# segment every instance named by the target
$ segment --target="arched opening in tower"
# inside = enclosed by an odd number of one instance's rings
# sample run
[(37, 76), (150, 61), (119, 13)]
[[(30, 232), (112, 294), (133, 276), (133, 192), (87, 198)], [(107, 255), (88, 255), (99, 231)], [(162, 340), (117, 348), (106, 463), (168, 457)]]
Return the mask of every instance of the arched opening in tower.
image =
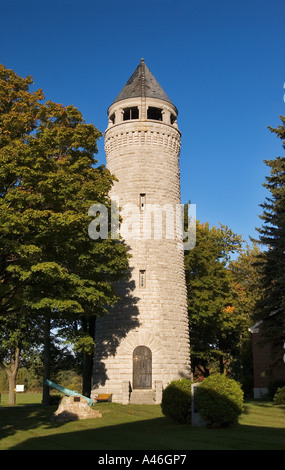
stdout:
[(139, 346), (134, 349), (133, 354), (133, 389), (152, 389), (152, 352), (148, 347), (144, 346)]

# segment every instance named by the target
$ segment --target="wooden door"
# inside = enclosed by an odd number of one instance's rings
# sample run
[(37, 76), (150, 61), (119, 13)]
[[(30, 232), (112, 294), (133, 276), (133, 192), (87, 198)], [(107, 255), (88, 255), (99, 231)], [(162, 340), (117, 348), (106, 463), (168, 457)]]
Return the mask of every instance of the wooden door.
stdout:
[(133, 353), (133, 389), (152, 389), (152, 355), (151, 351), (148, 347), (142, 346), (138, 346)]

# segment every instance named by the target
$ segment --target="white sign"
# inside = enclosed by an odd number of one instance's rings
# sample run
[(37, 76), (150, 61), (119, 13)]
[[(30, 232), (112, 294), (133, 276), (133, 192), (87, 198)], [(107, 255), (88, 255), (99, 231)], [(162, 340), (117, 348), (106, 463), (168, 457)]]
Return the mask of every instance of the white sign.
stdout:
[(24, 385), (16, 385), (16, 392), (24, 392)]

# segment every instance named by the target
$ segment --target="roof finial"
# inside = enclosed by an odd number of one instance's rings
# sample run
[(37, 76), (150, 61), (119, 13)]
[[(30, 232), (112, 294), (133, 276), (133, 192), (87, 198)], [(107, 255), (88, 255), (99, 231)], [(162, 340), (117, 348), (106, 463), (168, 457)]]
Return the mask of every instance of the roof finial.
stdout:
[(150, 71), (145, 63), (144, 58), (141, 58), (141, 62), (137, 67), (134, 72), (125, 85), (113, 103), (124, 100), (130, 98), (140, 97), (145, 98), (154, 98), (166, 101), (172, 104), (171, 100), (169, 98), (166, 94)]
[(145, 65), (144, 60), (142, 57), (140, 65), (141, 81), (141, 97), (145, 97)]

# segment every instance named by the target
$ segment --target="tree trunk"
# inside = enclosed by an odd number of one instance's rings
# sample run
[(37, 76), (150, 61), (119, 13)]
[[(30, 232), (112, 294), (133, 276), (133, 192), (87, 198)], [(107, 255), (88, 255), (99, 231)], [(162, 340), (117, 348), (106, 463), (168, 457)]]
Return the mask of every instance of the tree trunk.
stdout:
[(16, 403), (16, 391), (15, 393), (16, 385), (16, 378), (14, 374), (9, 374), (8, 377), (9, 388), (8, 401), (8, 405), (15, 405)]
[(47, 406), (49, 405), (50, 397), (50, 391), (49, 386), (46, 385), (45, 382), (48, 379), (50, 379), (50, 371), (51, 367), (50, 354), (50, 318), (46, 318), (44, 321), (44, 363), (43, 382), (43, 386), (42, 405)]
[(219, 364), (220, 374), (224, 374), (224, 362), (222, 354), (219, 358)]
[(16, 387), (16, 379), (19, 367), (20, 359), (20, 348), (16, 347), (14, 352), (11, 355), (11, 361), (10, 368), (5, 365), (1, 360), (0, 363), (0, 367), (6, 374), (8, 378), (9, 389), (8, 400), (8, 405), (15, 405), (16, 403), (16, 395), (15, 391)]
[(204, 378), (208, 377), (210, 375), (210, 371), (206, 366), (206, 362), (202, 360), (201, 363), (202, 361), (201, 365), (198, 365), (197, 368), (202, 374)]
[(16, 346), (14, 353), (12, 354), (11, 361), (11, 365), (9, 377), (9, 391), (8, 404), (11, 405), (15, 405), (16, 403), (16, 395), (15, 391), (16, 387), (16, 379), (19, 367), (20, 361), (20, 348)]
[[(82, 379), (83, 377), (82, 393), (84, 396), (89, 397), (91, 396), (92, 382), (92, 377), (94, 358), (94, 351), (90, 354), (84, 353), (83, 356), (83, 370)], [(90, 318), (89, 316), (88, 327), (86, 329), (94, 341), (95, 337), (96, 318), (95, 316), (91, 316)]]

